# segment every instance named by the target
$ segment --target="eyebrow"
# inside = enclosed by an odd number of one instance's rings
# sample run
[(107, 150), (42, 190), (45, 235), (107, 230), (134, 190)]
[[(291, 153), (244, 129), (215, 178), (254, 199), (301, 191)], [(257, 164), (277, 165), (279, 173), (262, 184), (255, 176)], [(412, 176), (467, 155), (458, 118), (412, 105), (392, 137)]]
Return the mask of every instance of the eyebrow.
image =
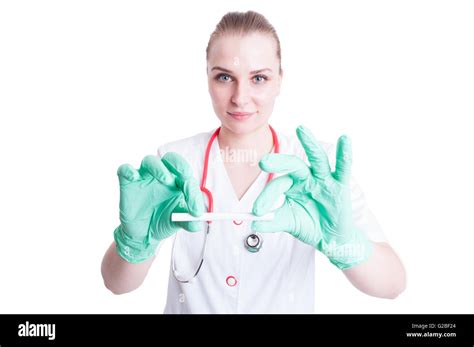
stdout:
[[(229, 73), (233, 73), (232, 71), (218, 66), (216, 66), (212, 68), (211, 71), (217, 70), (221, 70), (221, 71)], [(255, 74), (260, 73), (264, 71), (267, 71), (272, 72), (272, 70), (268, 68), (262, 68), (264, 69), (255, 70), (250, 72), (249, 74)]]

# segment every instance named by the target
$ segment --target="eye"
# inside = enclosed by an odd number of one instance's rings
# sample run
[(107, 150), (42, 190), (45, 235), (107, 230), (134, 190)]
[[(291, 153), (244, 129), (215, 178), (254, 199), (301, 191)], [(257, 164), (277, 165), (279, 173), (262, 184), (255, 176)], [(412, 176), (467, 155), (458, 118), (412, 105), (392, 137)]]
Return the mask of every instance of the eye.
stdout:
[(230, 75), (223, 73), (219, 74), (214, 78), (218, 81), (224, 82), (228, 82), (232, 80), (232, 77)]
[(268, 80), (268, 77), (264, 75), (258, 75), (254, 76), (254, 80), (257, 84), (261, 84)]

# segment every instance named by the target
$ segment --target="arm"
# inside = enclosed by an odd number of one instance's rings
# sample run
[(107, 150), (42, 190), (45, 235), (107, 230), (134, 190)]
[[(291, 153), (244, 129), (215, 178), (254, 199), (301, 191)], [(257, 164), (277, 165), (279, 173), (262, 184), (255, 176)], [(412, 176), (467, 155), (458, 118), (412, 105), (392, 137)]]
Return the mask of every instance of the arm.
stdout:
[(387, 243), (373, 243), (364, 232), (360, 230), (354, 221), (350, 186), (352, 157), (351, 143), (349, 137), (341, 136), (338, 141), (336, 155), (336, 169), (332, 171), (325, 151), (307, 128), (300, 126), (297, 130), (297, 134), (309, 161), (309, 166), (297, 156), (278, 154), (267, 155), (259, 163), (262, 171), (285, 174), (274, 179), (267, 185), (254, 204), (253, 213), (259, 216), (272, 210), (274, 203), (282, 193), (286, 197), (282, 206), (275, 210), (275, 217), (273, 221), (253, 221), (252, 230), (259, 232), (272, 232), (285, 231), (322, 252), (336, 267), (340, 268), (355, 287), (367, 294), (385, 298), (395, 298), (405, 289), (405, 271), (397, 255)]
[(116, 245), (114, 241), (106, 252), (103, 259), (101, 267), (102, 276), (106, 287), (108, 289), (115, 294), (122, 294), (130, 292), (138, 288), (143, 282), (154, 259), (154, 257), (152, 257), (143, 262), (135, 264), (128, 262), (118, 255), (116, 251)]
[(154, 156), (148, 156), (143, 159), (140, 169), (136, 170), (128, 164), (121, 165), (117, 171), (120, 187), (119, 215), (121, 224), (114, 230), (114, 241), (105, 254), (102, 263), (101, 270), (105, 286), (115, 294), (123, 294), (134, 290), (142, 284), (153, 261), (156, 250), (160, 242), (178, 232), (181, 228), (190, 231), (198, 231), (201, 226), (198, 222), (171, 222), (171, 216), (172, 212), (186, 212), (199, 217), (204, 211), (204, 203), (200, 189), (192, 174), (192, 169), (184, 158), (175, 153), (169, 152), (160, 159)]
[(389, 244), (384, 242), (376, 243), (375, 241), (372, 255), (367, 261), (358, 265), (342, 271), (349, 281), (358, 289), (366, 294), (377, 297), (390, 299), (394, 299), (403, 292), (406, 286), (406, 275), (404, 267), (399, 258)]

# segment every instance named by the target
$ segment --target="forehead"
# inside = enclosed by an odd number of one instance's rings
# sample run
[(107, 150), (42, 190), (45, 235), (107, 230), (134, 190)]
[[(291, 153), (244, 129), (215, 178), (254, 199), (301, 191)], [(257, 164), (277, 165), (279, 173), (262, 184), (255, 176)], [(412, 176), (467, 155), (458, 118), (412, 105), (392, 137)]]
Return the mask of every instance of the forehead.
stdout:
[(269, 35), (255, 33), (243, 36), (233, 35), (225, 35), (214, 40), (209, 51), (209, 65), (218, 65), (224, 67), (232, 65), (237, 57), (241, 66), (251, 68), (273, 67), (279, 64), (276, 52), (276, 41)]

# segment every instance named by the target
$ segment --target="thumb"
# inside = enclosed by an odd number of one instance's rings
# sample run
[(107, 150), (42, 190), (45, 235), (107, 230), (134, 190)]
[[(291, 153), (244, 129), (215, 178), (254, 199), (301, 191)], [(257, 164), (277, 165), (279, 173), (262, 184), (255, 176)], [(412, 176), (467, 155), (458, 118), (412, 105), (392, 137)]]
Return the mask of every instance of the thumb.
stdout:
[(283, 206), (274, 211), (274, 219), (270, 221), (263, 221), (259, 220), (253, 221), (251, 225), (251, 229), (256, 232), (271, 232), (269, 233), (278, 232), (283, 232), (281, 231), (290, 232), (295, 227), (291, 223), (292, 217), (291, 219), (289, 215), (290, 211), (288, 206), (286, 202)]

